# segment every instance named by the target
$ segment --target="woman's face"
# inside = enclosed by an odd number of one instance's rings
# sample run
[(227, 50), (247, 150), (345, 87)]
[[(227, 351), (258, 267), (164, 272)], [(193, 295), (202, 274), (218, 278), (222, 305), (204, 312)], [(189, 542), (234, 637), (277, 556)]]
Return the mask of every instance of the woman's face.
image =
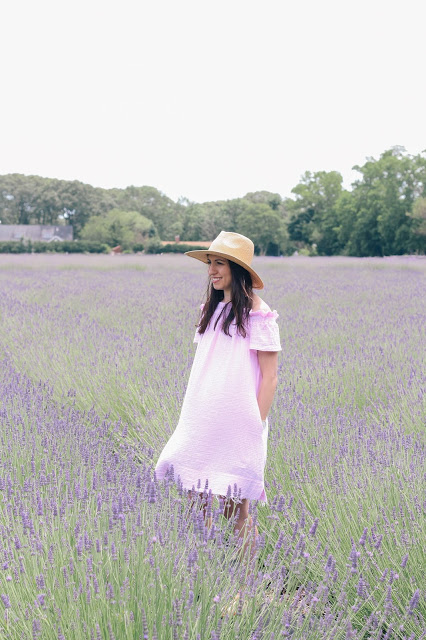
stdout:
[(232, 272), (227, 259), (207, 254), (208, 273), (211, 283), (215, 290), (223, 290), (225, 294), (231, 292), (232, 278)]

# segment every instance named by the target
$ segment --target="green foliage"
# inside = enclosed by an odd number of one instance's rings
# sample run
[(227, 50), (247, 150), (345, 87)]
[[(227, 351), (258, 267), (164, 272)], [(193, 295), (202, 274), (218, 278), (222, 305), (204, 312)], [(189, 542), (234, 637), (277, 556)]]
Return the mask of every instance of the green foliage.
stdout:
[(105, 190), (75, 181), (67, 181), (15, 174), (0, 176), (0, 224), (72, 224), (75, 238), (95, 240), (113, 246), (119, 244), (126, 250), (160, 251), (159, 239), (174, 241), (177, 235), (183, 241), (211, 241), (223, 230), (239, 232), (252, 238), (256, 246), (256, 252), (274, 256), (304, 249), (310, 254), (328, 255), (375, 256), (409, 253), (426, 253), (426, 152), (411, 157), (402, 147), (395, 147), (382, 153), (379, 159), (368, 158), (364, 165), (354, 167), (360, 175), (349, 192), (342, 188), (342, 176), (336, 171), (305, 172), (292, 191), (294, 197), (283, 200), (279, 194), (266, 191), (249, 192), (242, 198), (195, 204), (184, 197), (175, 202), (153, 187), (147, 186)]
[(200, 245), (189, 244), (181, 243), (177, 244), (177, 243), (162, 244), (157, 238), (153, 238), (153, 239), (149, 241), (145, 247), (145, 253), (152, 254), (167, 253), (182, 254), (188, 251), (195, 250), (203, 250), (207, 247)]
[(105, 244), (97, 241), (93, 241), (75, 240), (77, 241), (51, 242), (36, 242), (32, 243), (31, 250), (36, 253), (46, 253), (44, 252), (53, 253), (109, 253), (109, 247)]
[(285, 249), (288, 239), (286, 228), (282, 215), (278, 210), (272, 208), (267, 204), (263, 203), (253, 204), (247, 205), (244, 212), (239, 215), (237, 221), (238, 232), (251, 238), (255, 246), (257, 253), (274, 255), (278, 255)]
[(123, 190), (117, 189), (108, 190), (94, 187), (77, 181), (68, 181), (16, 174), (0, 175), (0, 221), (4, 224), (57, 224), (65, 221), (73, 226), (75, 239), (79, 237), (81, 231), (91, 217), (102, 215), (115, 208), (128, 211), (136, 211), (152, 221), (161, 233), (167, 234), (167, 230), (173, 234), (181, 232), (178, 224), (174, 231), (179, 212), (183, 210), (183, 206), (175, 203), (153, 187), (129, 187)]
[(0, 219), (3, 224), (61, 224), (64, 220), (73, 226), (74, 236), (78, 238), (80, 230), (92, 215), (98, 215), (103, 211), (113, 208), (114, 202), (107, 190), (96, 188), (77, 181), (67, 181), (15, 174), (0, 176)]
[(110, 249), (107, 245), (96, 241), (89, 241), (75, 240), (77, 241), (32, 242), (24, 243), (20, 241), (0, 242), (0, 253), (108, 253)]
[(339, 252), (340, 248), (337, 235), (334, 208), (342, 192), (342, 176), (336, 171), (326, 172), (322, 171), (314, 173), (308, 171), (302, 177), (302, 181), (291, 191), (297, 196), (295, 200), (287, 200), (286, 205), (291, 217), (288, 227), (288, 232), (291, 240), (299, 244), (301, 248), (306, 244), (310, 252), (313, 244), (317, 246), (318, 252), (323, 255), (331, 255)]
[(6, 241), (0, 242), (0, 253), (25, 253), (29, 252), (28, 250), (28, 246), (21, 241)]
[(114, 201), (117, 208), (123, 211), (128, 211), (137, 212), (146, 218), (151, 220), (161, 238), (173, 240), (175, 236), (181, 234), (183, 225), (182, 220), (183, 206), (175, 202), (154, 187), (145, 186), (141, 187), (130, 186), (123, 190), (117, 189), (110, 190), (110, 194)]
[(188, 244), (180, 243), (182, 244), (166, 244), (161, 247), (160, 252), (165, 253), (184, 253), (188, 251), (197, 250), (205, 250), (206, 248), (205, 246)]
[(284, 212), (284, 204), (282, 199), (280, 195), (276, 193), (272, 193), (267, 191), (258, 191), (256, 192), (250, 192), (245, 195), (244, 198), (245, 201), (256, 204), (267, 204), (270, 208), (274, 210)]
[(161, 253), (162, 249), (162, 244), (158, 237), (157, 237), (150, 239), (145, 245), (145, 252), (149, 254)]
[(98, 241), (114, 246), (120, 245), (124, 249), (128, 249), (136, 245), (144, 244), (150, 238), (156, 236), (156, 230), (152, 221), (135, 211), (124, 211), (117, 209), (112, 209), (107, 214), (93, 217), (89, 220), (81, 232), (81, 238), (85, 240)]
[(212, 240), (223, 230), (232, 231), (236, 231), (236, 218), (244, 208), (246, 204), (240, 199), (235, 200), (212, 202), (189, 205), (185, 211), (181, 236), (181, 239), (185, 241), (208, 241)]
[(357, 212), (356, 201), (354, 194), (345, 190), (341, 194), (334, 206), (335, 220), (335, 228), (338, 250), (336, 253), (345, 253), (353, 256), (352, 241), (353, 243), (352, 232), (356, 219)]
[(390, 255), (408, 253), (415, 249), (415, 237), (416, 225), (413, 219), (406, 214), (412, 211), (415, 200), (426, 193), (426, 158), (419, 155), (414, 157), (406, 154), (404, 149), (399, 146), (382, 153), (378, 161), (370, 157), (362, 167), (353, 167), (361, 174), (361, 178), (353, 184), (353, 189), (356, 205), (356, 221), (351, 236), (352, 254), (361, 256)]
[[(192, 203), (185, 207), (181, 240), (186, 241), (211, 241), (223, 230), (238, 232), (249, 236), (255, 243), (257, 252), (279, 255), (286, 249), (287, 235), (283, 226), (285, 227), (285, 211), (283, 202), (280, 196), (266, 191), (247, 193), (245, 197), (226, 201), (208, 202), (201, 204)], [(263, 221), (267, 225), (263, 234), (258, 230)], [(255, 221), (255, 228), (251, 229), (250, 221)]]
[(411, 230), (410, 247), (412, 251), (425, 252), (426, 238), (426, 197), (419, 197), (414, 201), (412, 210), (407, 212), (407, 216), (411, 219)]
[(315, 244), (320, 255), (345, 254), (355, 256), (371, 256), (394, 255), (416, 252), (424, 253), (426, 248), (426, 225), (422, 221), (422, 200), (426, 193), (426, 158), (424, 154), (409, 156), (402, 147), (395, 147), (382, 153), (379, 159), (369, 158), (364, 165), (353, 167), (362, 175), (354, 184), (351, 193), (342, 189), (342, 177), (336, 172), (305, 173), (300, 184), (293, 189), (296, 199), (286, 201), (286, 207), (291, 216), (288, 226), (289, 237), (298, 249), (306, 248), (310, 251)]

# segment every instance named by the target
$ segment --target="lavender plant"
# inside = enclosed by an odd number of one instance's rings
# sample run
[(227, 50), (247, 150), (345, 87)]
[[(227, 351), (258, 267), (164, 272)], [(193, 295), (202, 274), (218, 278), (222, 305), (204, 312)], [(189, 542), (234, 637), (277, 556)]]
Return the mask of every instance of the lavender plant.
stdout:
[(208, 530), (198, 504), (191, 504), (174, 474), (159, 483), (152, 472), (153, 462), (176, 424), (193, 356), (192, 338), (203, 289), (199, 266), (182, 257), (0, 256), (0, 509), (1, 557), (0, 588), (0, 630), (4, 638), (140, 638), (341, 639), (393, 638), (415, 640), (426, 637), (424, 587), (425, 444), (424, 439), (424, 326), (425, 262), (420, 259), (259, 259), (258, 265), (268, 285), (264, 297), (278, 311), (283, 347), (280, 363), (280, 384), (271, 416), (266, 476), (269, 505), (250, 505), (260, 532), (253, 567), (238, 561), (238, 545), (230, 523), (221, 516), (221, 506), (200, 477), (214, 522)]

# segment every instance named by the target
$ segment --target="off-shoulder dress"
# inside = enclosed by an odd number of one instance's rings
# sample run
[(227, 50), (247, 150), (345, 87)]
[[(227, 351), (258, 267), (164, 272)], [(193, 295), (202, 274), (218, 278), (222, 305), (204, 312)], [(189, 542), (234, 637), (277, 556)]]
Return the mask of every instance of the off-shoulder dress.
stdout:
[(264, 473), (267, 449), (268, 423), (262, 421), (257, 401), (257, 396), (262, 378), (257, 351), (281, 351), (278, 323), (278, 313), (272, 310), (263, 301), (260, 310), (250, 311), (247, 336), (243, 338), (236, 330), (235, 323), (231, 324), (229, 337), (222, 331), (220, 318), (215, 330), (215, 322), (224, 309), (225, 302), (219, 303), (204, 335), (196, 332), (194, 341), (198, 344), (177, 426), (160, 455), (155, 468), (157, 478), (162, 480), (172, 464), (175, 479), (180, 478), (183, 488), (204, 490), (206, 481), (214, 495), (226, 495), (230, 485), (232, 494), (239, 493), (240, 498), (256, 499), (265, 504), (267, 500), (264, 484)]

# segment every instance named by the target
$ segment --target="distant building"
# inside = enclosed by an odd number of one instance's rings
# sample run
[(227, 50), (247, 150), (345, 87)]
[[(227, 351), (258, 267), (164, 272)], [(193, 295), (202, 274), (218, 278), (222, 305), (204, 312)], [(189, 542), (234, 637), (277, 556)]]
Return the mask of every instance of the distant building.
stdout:
[(69, 241), (73, 241), (73, 227), (70, 225), (62, 225), (58, 226), (50, 225), (8, 225), (0, 224), (0, 241), (26, 241), (30, 240), (33, 242)]

